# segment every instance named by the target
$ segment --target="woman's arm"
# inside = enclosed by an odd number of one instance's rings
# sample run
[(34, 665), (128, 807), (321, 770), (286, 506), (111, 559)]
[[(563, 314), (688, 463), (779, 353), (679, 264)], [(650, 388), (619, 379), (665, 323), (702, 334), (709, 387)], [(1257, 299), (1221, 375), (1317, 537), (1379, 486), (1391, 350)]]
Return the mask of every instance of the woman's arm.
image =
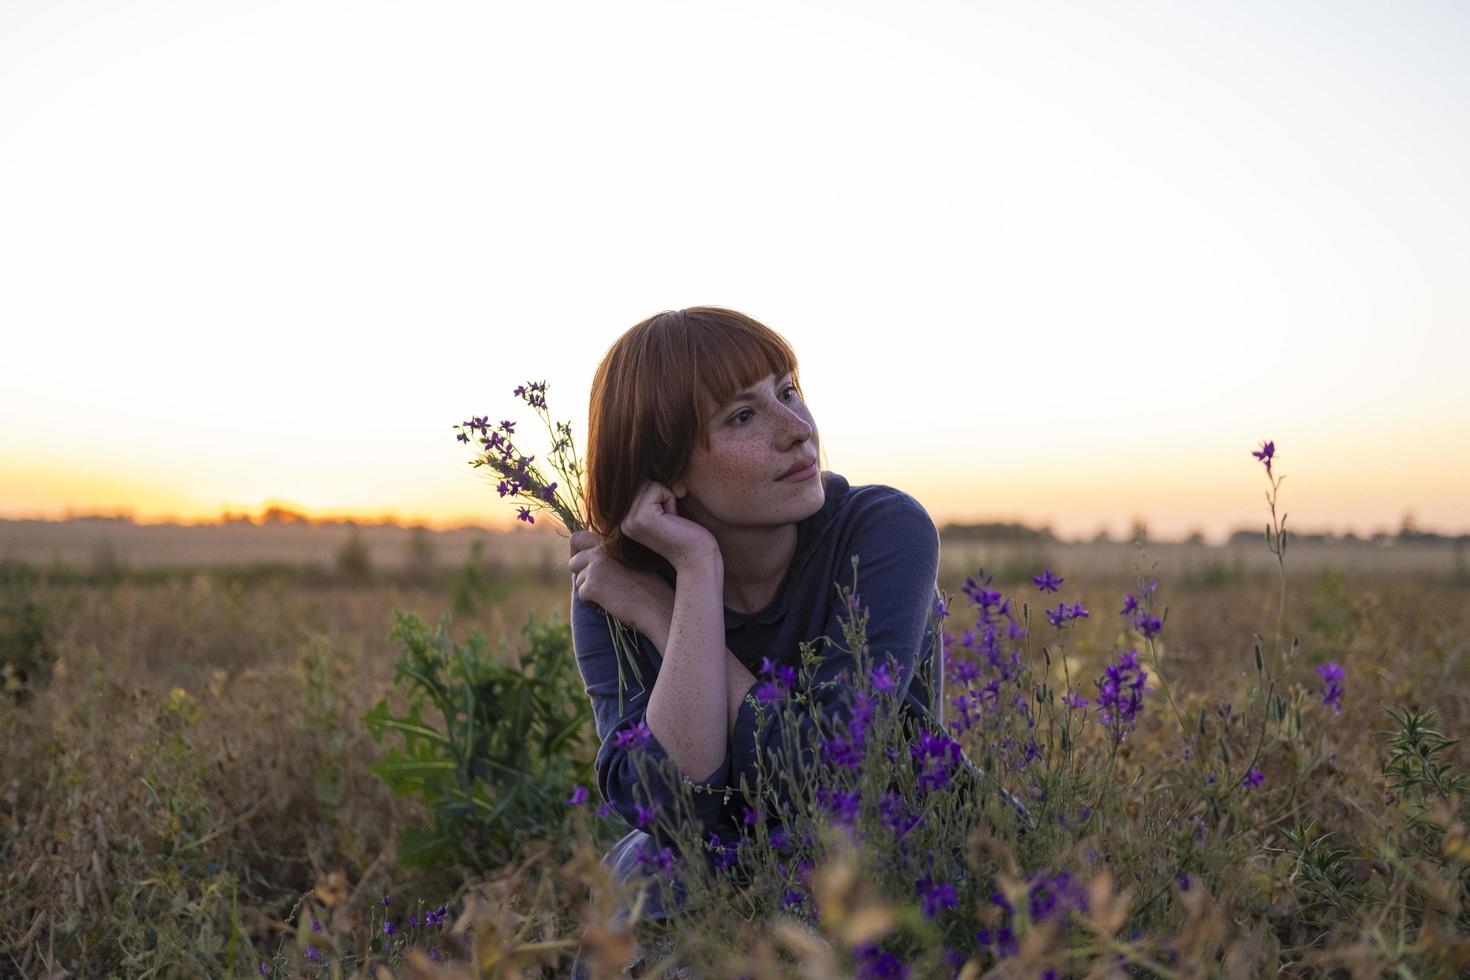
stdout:
[[(733, 734), (740, 709), (749, 691), (756, 683), (756, 679), (726, 646), (724, 659), (727, 699), (726, 734)], [(663, 598), (660, 611), (654, 615), (645, 634), (654, 645), (662, 658), (666, 653), (675, 603), (675, 591), (671, 586)]]
[(647, 705), (646, 725), (680, 770), (691, 779), (702, 781), (724, 768), (727, 758), (729, 700), (725, 658), (730, 656), (724, 644), (723, 565), (717, 560), (701, 560), (677, 569), (674, 605), (662, 654), (663, 660)]

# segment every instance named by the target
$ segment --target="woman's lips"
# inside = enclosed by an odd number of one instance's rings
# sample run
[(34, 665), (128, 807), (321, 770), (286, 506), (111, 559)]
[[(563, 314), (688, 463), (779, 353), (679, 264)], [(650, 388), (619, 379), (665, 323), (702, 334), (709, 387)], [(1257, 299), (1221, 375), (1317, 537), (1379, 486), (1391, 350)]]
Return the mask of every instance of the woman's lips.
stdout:
[(817, 464), (813, 463), (803, 469), (784, 477), (779, 478), (778, 482), (801, 482), (817, 475), (819, 469)]

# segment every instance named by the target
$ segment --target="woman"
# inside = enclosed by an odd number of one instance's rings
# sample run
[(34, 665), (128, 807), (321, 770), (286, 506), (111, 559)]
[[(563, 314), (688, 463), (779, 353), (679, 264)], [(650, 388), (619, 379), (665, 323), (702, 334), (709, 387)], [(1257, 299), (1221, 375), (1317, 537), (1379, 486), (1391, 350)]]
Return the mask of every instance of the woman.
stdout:
[[(693, 790), (702, 839), (738, 840), (745, 804), (738, 787), (756, 785), (756, 750), (781, 743), (778, 723), (756, 732), (753, 689), (762, 663), (799, 666), (799, 643), (829, 636), (815, 683), (853, 675), (838, 615), (847, 616), (836, 587), (852, 585), (852, 556), (857, 554), (860, 600), (869, 613), (868, 643), (874, 659), (891, 653), (899, 666), (899, 699), (914, 716), (941, 724), (937, 573), (940, 541), (932, 519), (914, 498), (889, 486), (856, 485), (822, 468), (817, 426), (801, 394), (795, 355), (779, 335), (747, 316), (722, 308), (696, 307), (656, 315), (634, 326), (611, 347), (597, 370), (591, 392), (587, 470), (588, 530), (571, 537), (573, 641), (601, 743), (595, 765), (599, 789), (608, 807), (636, 826), (644, 793), (661, 804), (673, 800), (672, 789), (657, 776), (640, 785), (632, 751), (672, 760)], [(620, 880), (632, 876), (660, 840), (634, 829), (603, 860)], [(608, 627), (598, 607), (637, 630), (636, 671), (623, 670), (624, 691)], [(841, 688), (825, 688), (815, 694), (824, 717), (846, 717)], [(661, 919), (679, 910), (663, 908), (652, 889), (641, 916)]]

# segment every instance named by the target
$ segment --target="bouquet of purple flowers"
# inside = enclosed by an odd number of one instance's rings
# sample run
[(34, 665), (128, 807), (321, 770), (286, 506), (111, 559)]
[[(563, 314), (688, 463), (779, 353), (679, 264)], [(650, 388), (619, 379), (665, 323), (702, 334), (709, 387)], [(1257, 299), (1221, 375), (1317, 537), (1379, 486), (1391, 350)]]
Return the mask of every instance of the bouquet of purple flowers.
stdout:
[[(536, 455), (523, 455), (512, 442), (517, 422), (505, 419), (492, 427), (489, 416), (475, 417), (455, 425), (457, 441), (479, 447), (469, 466), (487, 468), (497, 483), (497, 493), (518, 508), (517, 519), (534, 525), (536, 514), (549, 511), (563, 538), (587, 528), (588, 520), (583, 481), (585, 469), (575, 450), (569, 422), (551, 422), (545, 397), (546, 381), (518, 385), (511, 393), (533, 408), (551, 436), (550, 467), (560, 480), (551, 480), (534, 464)], [(624, 661), (630, 666), (640, 684), (645, 683), (632, 652), (638, 643), (632, 629), (603, 610), (617, 656), (619, 673), (619, 707), (622, 711), (625, 686)]]

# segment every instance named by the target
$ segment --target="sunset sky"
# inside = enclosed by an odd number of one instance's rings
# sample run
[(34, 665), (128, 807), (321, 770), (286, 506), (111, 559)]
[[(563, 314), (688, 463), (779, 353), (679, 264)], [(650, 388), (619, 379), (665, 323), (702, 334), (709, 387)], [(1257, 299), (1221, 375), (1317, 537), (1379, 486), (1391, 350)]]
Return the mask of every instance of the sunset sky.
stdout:
[(1067, 534), (1124, 533), (1137, 516), (1161, 536), (1265, 526), (1267, 481), (1250, 451), (1274, 438), (1290, 522), (1302, 530), (1396, 530), (1407, 511), (1421, 528), (1470, 532), (1470, 5), (1455, 3), (1233, 3), (737, 2), (392, 3), (9, 0), (0, 6), (0, 517), (126, 512), (143, 521), (207, 518), (279, 502), (312, 513), (503, 525), (514, 512), (469, 466), (450, 426), (475, 414), (536, 421), (510, 390), (544, 378), (552, 414), (584, 438), (590, 380), (605, 349), (629, 326), (660, 309), (728, 305), (760, 319), (792, 341), (830, 470), (912, 492), (938, 521), (1022, 520)]

